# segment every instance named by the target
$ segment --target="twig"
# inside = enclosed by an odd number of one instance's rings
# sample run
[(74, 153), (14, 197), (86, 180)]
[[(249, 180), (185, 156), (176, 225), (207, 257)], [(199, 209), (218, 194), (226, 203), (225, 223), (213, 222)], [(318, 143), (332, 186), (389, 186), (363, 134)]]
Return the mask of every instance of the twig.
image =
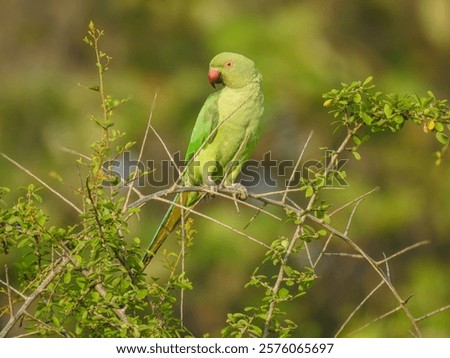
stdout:
[[(185, 212), (184, 208), (181, 208), (181, 263), (181, 270), (183, 274), (185, 271), (185, 247), (186, 243), (185, 216)], [(184, 326), (184, 287), (182, 287), (180, 291), (180, 321), (182, 326)], [(183, 197), (184, 193), (180, 193), (180, 202), (182, 203), (184, 202)]]
[[(143, 155), (144, 148), (147, 141), (147, 139), (150, 128), (153, 115), (156, 104), (157, 97), (159, 92), (155, 92), (155, 93), (151, 107), (150, 112), (147, 123), (147, 125), (142, 142), (138, 158), (138, 162), (141, 162)], [(126, 211), (131, 194), (132, 190), (134, 187), (134, 182), (137, 177), (138, 173), (138, 168), (136, 168), (136, 169), (133, 174), (133, 175), (126, 197), (123, 207), (123, 212)]]
[(237, 229), (236, 229), (229, 225), (222, 222), (221, 221), (199, 212), (191, 208), (185, 206), (181, 204), (159, 197), (155, 197), (155, 201), (156, 200), (172, 205), (185, 209), (189, 214), (192, 213), (196, 215), (206, 219), (219, 225), (248, 239), (270, 250), (273, 250), (268, 245), (243, 232)]
[(428, 313), (420, 317), (416, 318), (416, 322), (423, 320), (432, 316), (436, 314), (444, 311), (450, 309), (450, 305), (448, 305), (443, 307), (442, 307), (438, 309)]
[(64, 146), (62, 146), (60, 147), (62, 151), (72, 154), (72, 155), (79, 156), (86, 160), (91, 161), (91, 159), (90, 157), (75, 150)]
[(377, 261), (376, 262), (377, 265), (380, 265), (400, 255), (418, 247), (429, 244), (431, 242), (428, 240), (424, 240), (419, 242), (418, 242), (405, 248), (386, 258), (386, 256), (383, 260)]
[[(32, 319), (36, 321), (44, 327), (53, 332), (54, 332), (62, 337), (69, 338), (70, 338), (70, 335), (63, 329), (60, 331), (59, 331), (55, 329), (38, 318), (30, 314), (26, 311), (25, 310), (24, 315), (25, 315)], [(17, 338), (35, 334), (40, 332), (36, 331), (38, 332), (32, 332), (18, 336)]]
[[(272, 295), (276, 295), (280, 288), (284, 277), (284, 269), (287, 261), (295, 245), (297, 239), (299, 235), (301, 229), (301, 225), (297, 225), (294, 233), (287, 249), (284, 256), (280, 266), (276, 281), (272, 289)], [(266, 319), (264, 325), (263, 337), (267, 337), (269, 333), (270, 325), (274, 313), (276, 300), (272, 300), (269, 306)]]
[(304, 145), (303, 146), (296, 163), (289, 179), (288, 184), (286, 187), (281, 201), (285, 203), (286, 199), (288, 193), (289, 185), (293, 179), (302, 159), (306, 149), (312, 137), (313, 133), (311, 130)]
[(340, 252), (325, 252), (324, 255), (327, 256), (335, 256), (348, 257), (360, 259), (364, 259), (364, 257), (363, 256), (359, 254), (355, 254)]
[(36, 180), (50, 191), (57, 196), (74, 209), (80, 214), (82, 213), (82, 210), (78, 208), (75, 204), (61, 194), (41, 179), (35, 175), (29, 170), (24, 167), (20, 164), (5, 154), (4, 153), (0, 153), (4, 158), (24, 172), (35, 179)]
[(352, 210), (350, 215), (345, 229), (344, 234), (347, 235), (350, 228), (351, 223), (353, 219), (355, 213), (358, 207), (362, 201), (364, 199), (359, 199), (355, 204), (355, 205)]
[[(171, 188), (159, 191), (143, 197), (128, 205), (128, 209), (140, 207), (153, 200), (158, 200), (158, 198), (166, 197), (171, 194), (181, 193), (186, 192), (200, 192), (208, 194), (211, 194), (222, 197), (229, 200), (235, 200), (227, 194), (236, 194), (240, 193), (234, 188), (228, 187), (218, 187), (216, 191), (211, 191), (208, 187), (196, 186), (181, 186), (179, 187)], [(279, 221), (283, 221), (281, 218), (269, 212), (246, 201), (242, 201), (241, 204), (262, 212), (263, 213)], [(249, 197), (256, 199), (261, 198), (254, 195), (249, 193)]]
[(343, 324), (341, 326), (336, 333), (334, 337), (337, 338), (342, 331), (348, 323), (356, 313), (364, 304), (379, 288), (383, 286), (384, 282), (385, 281), (381, 281), (362, 301), (361, 302), (350, 314)]
[(419, 328), (416, 323), (415, 318), (406, 306), (406, 302), (400, 296), (395, 288), (386, 276), (384, 272), (380, 269), (376, 262), (362, 249), (352, 240), (345, 234), (340, 232), (328, 224), (324, 223), (322, 219), (319, 219), (314, 216), (310, 214), (305, 214), (311, 221), (315, 222), (323, 227), (327, 230), (340, 238), (346, 242), (351, 247), (357, 252), (363, 256), (363, 257), (376, 272), (385, 283), (391, 292), (398, 302), (411, 323), (417, 336), (421, 338), (421, 333)]
[(379, 190), (379, 187), (376, 187), (352, 200), (340, 207), (331, 212), (329, 215), (331, 217), (344, 209), (349, 206), (350, 206), (355, 203), (360, 201), (369, 195)]
[(70, 261), (69, 257), (66, 256), (53, 265), (53, 269), (48, 275), (40, 284), (24, 301), (20, 308), (16, 312), (15, 316), (11, 316), (8, 322), (0, 332), (0, 337), (2, 338), (6, 336), (12, 328), (17, 321), (22, 317), (24, 313), (32, 303), (46, 288), (53, 280), (63, 269)]
[(5, 263), (5, 274), (7, 293), (8, 301), (10, 312), (10, 316), (13, 317), (14, 317), (14, 311), (12, 302), (11, 291), (11, 287), (9, 281), (8, 267)]
[(351, 336), (369, 326), (376, 322), (381, 320), (385, 318), (402, 309), (402, 307), (401, 305), (382, 315), (367, 323), (355, 330), (349, 333), (348, 336)]

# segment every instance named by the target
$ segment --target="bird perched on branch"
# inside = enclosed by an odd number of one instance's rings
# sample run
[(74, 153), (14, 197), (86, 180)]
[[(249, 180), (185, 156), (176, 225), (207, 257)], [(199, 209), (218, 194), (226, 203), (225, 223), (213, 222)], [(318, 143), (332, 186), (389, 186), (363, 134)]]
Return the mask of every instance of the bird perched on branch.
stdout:
[[(264, 98), (261, 88), (262, 77), (253, 61), (242, 55), (229, 52), (219, 54), (212, 59), (209, 66), (208, 79), (214, 89), (216, 84), (224, 84), (222, 89), (209, 95), (199, 113), (188, 146), (185, 159), (188, 165), (184, 175), (185, 185), (194, 186), (211, 186), (215, 185), (234, 186), (242, 192), (241, 197), (245, 199), (246, 193), (245, 188), (233, 182), (240, 172), (242, 166), (252, 153), (260, 137)], [(180, 221), (182, 208), (190, 208), (205, 195), (199, 192), (187, 192), (181, 194), (177, 194), (153, 238), (143, 259), (144, 267), (148, 264), (167, 237)]]

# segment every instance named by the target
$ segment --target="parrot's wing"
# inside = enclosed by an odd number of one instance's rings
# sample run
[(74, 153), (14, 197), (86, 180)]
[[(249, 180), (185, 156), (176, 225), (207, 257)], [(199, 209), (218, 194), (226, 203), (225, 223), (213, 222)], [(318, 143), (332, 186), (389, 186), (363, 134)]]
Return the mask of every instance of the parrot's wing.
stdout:
[(215, 133), (211, 134), (217, 127), (219, 120), (218, 102), (221, 90), (210, 95), (209, 95), (200, 111), (193, 129), (188, 147), (186, 153), (185, 160), (188, 162), (196, 153), (205, 141), (211, 142), (215, 135)]

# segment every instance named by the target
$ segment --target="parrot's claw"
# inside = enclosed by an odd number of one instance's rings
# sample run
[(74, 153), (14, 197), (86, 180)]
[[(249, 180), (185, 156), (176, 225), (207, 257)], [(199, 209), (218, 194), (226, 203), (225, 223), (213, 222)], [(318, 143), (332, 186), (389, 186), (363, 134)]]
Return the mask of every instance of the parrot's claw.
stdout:
[(207, 197), (209, 198), (213, 198), (219, 190), (219, 186), (215, 184), (212, 178), (208, 177), (207, 183), (204, 184), (204, 186), (208, 193), (207, 192)]
[(207, 193), (208, 198), (213, 198), (215, 197), (217, 192), (219, 191), (219, 187), (216, 185), (212, 185), (210, 186), (206, 186), (207, 191), (208, 189), (208, 195)]
[(244, 201), (248, 199), (248, 192), (246, 188), (246, 187), (239, 183), (234, 183), (226, 187), (237, 191), (232, 196), (240, 200)]

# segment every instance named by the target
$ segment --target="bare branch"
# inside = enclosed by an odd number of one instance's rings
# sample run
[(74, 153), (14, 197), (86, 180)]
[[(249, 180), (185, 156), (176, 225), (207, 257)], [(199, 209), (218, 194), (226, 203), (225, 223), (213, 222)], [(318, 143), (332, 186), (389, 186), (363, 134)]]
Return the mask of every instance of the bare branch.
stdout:
[(74, 209), (80, 214), (83, 213), (81, 209), (79, 209), (76, 205), (53, 188), (41, 179), (35, 175), (29, 170), (24, 167), (20, 164), (5, 154), (4, 153), (0, 153), (4, 158), (24, 172), (35, 179), (36, 180), (50, 191), (57, 196)]
[(444, 311), (450, 309), (450, 305), (446, 305), (448, 306), (444, 306), (438, 309), (428, 313), (420, 317), (416, 318), (416, 322), (423, 320), (432, 316), (439, 313)]
[(383, 286), (384, 282), (382, 281), (361, 301), (361, 302), (350, 314), (348, 317), (341, 326), (336, 333), (334, 337), (337, 338), (342, 331), (348, 323), (356, 313), (364, 304), (379, 288)]
[(229, 225), (222, 222), (221, 221), (199, 212), (191, 208), (169, 200), (165, 199), (161, 197), (155, 197), (155, 201), (156, 200), (185, 209), (187, 211), (187, 215), (191, 213), (206, 219), (217, 224), (217, 225), (221, 226), (246, 238), (270, 250), (273, 250), (268, 245), (245, 233), (237, 229), (236, 229)]
[[(153, 115), (156, 104), (157, 97), (159, 92), (155, 92), (155, 94), (152, 103), (149, 116), (148, 118), (147, 125), (142, 142), (138, 158), (138, 162), (141, 162), (142, 156), (143, 158), (143, 153), (147, 139), (150, 128)], [(134, 187), (134, 181), (136, 180), (138, 173), (138, 169), (137, 167), (133, 174), (126, 197), (123, 207), (123, 211), (126, 211), (131, 194), (131, 192)]]
[(300, 153), (296, 163), (289, 179), (288, 184), (285, 189), (284, 194), (283, 192), (282, 202), (285, 202), (288, 193), (289, 185), (292, 181), (299, 166), (310, 140), (311, 140), (313, 133), (311, 130), (304, 145)]
[(376, 187), (361, 195), (347, 203), (331, 212), (329, 215), (331, 217), (341, 211), (347, 207), (352, 205), (355, 203), (360, 201), (374, 192), (379, 190), (379, 187)]
[(376, 261), (377, 266), (378, 265), (380, 265), (392, 259), (418, 247), (429, 244), (431, 242), (427, 240), (425, 240), (416, 243), (405, 248), (388, 257), (383, 259), (384, 260)]
[(388, 312), (378, 317), (362, 326), (348, 334), (348, 336), (351, 336), (355, 334), (360, 331), (376, 322), (381, 320), (389, 316), (402, 309), (402, 306), (400, 305)]

